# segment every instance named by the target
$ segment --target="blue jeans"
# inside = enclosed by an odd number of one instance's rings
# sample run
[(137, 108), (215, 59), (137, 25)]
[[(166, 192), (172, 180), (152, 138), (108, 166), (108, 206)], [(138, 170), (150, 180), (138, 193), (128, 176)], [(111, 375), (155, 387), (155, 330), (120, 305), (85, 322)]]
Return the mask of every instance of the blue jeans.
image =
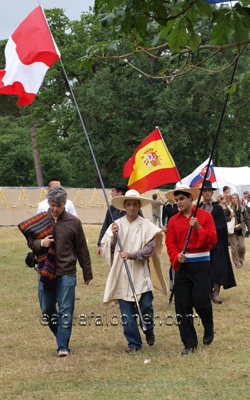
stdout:
[[(137, 349), (141, 349), (142, 343), (141, 336), (139, 331), (138, 324), (140, 323), (136, 303), (134, 302), (130, 302), (119, 299), (119, 304), (122, 316), (123, 330), (124, 335), (128, 342), (128, 347), (133, 347)], [(149, 335), (153, 333), (154, 327), (154, 312), (152, 303), (153, 299), (153, 295), (151, 291), (142, 294), (140, 299), (139, 304), (141, 311), (143, 317), (147, 328), (145, 335)]]
[[(55, 286), (50, 290), (44, 289), (42, 284), (40, 281), (40, 276), (39, 274), (38, 287), (38, 296), (41, 310), (43, 314), (43, 321), (47, 322), (56, 339), (58, 348), (57, 351), (64, 350), (70, 351), (68, 347), (71, 334), (75, 299), (75, 295), (76, 277), (67, 275), (59, 276), (55, 278)], [(59, 305), (57, 309), (56, 303)]]

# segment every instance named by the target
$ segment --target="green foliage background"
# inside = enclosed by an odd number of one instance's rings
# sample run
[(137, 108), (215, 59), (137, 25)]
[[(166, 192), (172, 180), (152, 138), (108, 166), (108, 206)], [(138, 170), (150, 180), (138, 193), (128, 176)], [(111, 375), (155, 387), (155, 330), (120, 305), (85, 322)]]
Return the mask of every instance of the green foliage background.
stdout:
[[(140, 52), (129, 59), (129, 63), (113, 56), (124, 54), (131, 49), (131, 37), (135, 32), (134, 24), (125, 27), (121, 21), (111, 22), (107, 2), (96, 1), (96, 10), (100, 13), (83, 13), (79, 21), (69, 21), (61, 9), (45, 10), (52, 33), (62, 56), (62, 61), (75, 95), (104, 183), (107, 187), (114, 181), (122, 181), (123, 166), (139, 144), (158, 125), (182, 178), (190, 173), (209, 156), (217, 129), (231, 77), (233, 66), (226, 68), (235, 59), (239, 50), (243, 50), (238, 62), (235, 78), (227, 106), (213, 160), (215, 166), (235, 167), (249, 164), (249, 91), (248, 74), (249, 56), (247, 47), (225, 48), (210, 59), (210, 49), (193, 46), (192, 52), (182, 51), (186, 45), (195, 42), (194, 31), (199, 33), (199, 43), (217, 43), (219, 34), (214, 27), (219, 26), (216, 22), (221, 18), (221, 26), (225, 25), (224, 34), (232, 40), (236, 38), (235, 25), (231, 23), (229, 32), (225, 23), (225, 11), (215, 10), (212, 16), (210, 6), (199, 0), (191, 11), (189, 32), (187, 42), (175, 37), (179, 44), (174, 47), (174, 23), (163, 24), (158, 18), (138, 21), (137, 36), (143, 45), (156, 43), (155, 27), (159, 33), (158, 43), (163, 43), (165, 29), (172, 48), (171, 57), (165, 57), (171, 50), (161, 49), (159, 58), (145, 52)], [(73, 187), (101, 187), (83, 128), (69, 90), (67, 81), (59, 60), (49, 70), (38, 95), (31, 106), (17, 107), (15, 97), (0, 95), (0, 186), (36, 186), (36, 178), (29, 127), (35, 125), (37, 134), (37, 141), (45, 186), (50, 177), (58, 176), (64, 186)], [(207, 73), (201, 68), (196, 68), (180, 77), (180, 68), (187, 57), (197, 65), (206, 58), (205, 68), (215, 73)], [(238, 23), (240, 39), (249, 35), (248, 15), (242, 15), (243, 22)], [(7, 41), (0, 41), (0, 69), (5, 67), (4, 49)], [(188, 6), (188, 2), (171, 2), (171, 12), (176, 12), (178, 7)], [(161, 75), (171, 70), (172, 79), (160, 79)], [(114, 41), (114, 25), (116, 29), (116, 41)], [(138, 18), (139, 8), (133, 18)], [(128, 64), (134, 63), (135, 69)], [(182, 23), (176, 19), (175, 24)]]

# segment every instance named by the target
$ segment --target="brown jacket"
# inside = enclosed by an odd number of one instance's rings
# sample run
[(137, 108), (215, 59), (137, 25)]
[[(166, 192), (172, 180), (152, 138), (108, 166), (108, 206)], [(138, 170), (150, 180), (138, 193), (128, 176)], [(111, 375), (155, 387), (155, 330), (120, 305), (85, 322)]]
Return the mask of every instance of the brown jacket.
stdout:
[[(55, 223), (54, 219), (51, 214), (50, 210), (48, 210), (48, 214), (53, 230), (55, 245), (56, 257), (55, 255), (56, 275), (58, 276), (76, 274), (76, 266), (77, 258), (82, 269), (84, 281), (93, 279), (90, 257), (84, 233), (82, 227), (81, 221), (76, 217), (66, 211), (63, 212)], [(44, 252), (45, 248), (41, 248), (41, 240), (35, 239), (28, 237), (28, 246), (38, 255)], [(43, 266), (39, 265), (39, 270)]]

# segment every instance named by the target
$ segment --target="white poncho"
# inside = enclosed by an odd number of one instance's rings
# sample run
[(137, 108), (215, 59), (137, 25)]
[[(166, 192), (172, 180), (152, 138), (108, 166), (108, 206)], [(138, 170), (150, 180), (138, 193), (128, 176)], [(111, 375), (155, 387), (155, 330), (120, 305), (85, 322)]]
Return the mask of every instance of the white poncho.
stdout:
[[(142, 249), (149, 241), (155, 237), (156, 243), (153, 256), (148, 260), (143, 261), (131, 260), (127, 260), (128, 266), (135, 289), (138, 300), (140, 299), (141, 294), (153, 290), (153, 287), (160, 289), (166, 296), (167, 292), (166, 285), (163, 275), (161, 265), (161, 256), (163, 236), (162, 230), (148, 220), (139, 216), (131, 224), (128, 220), (126, 216), (114, 221), (119, 227), (119, 237), (122, 245), (122, 249), (130, 253), (135, 252)], [(108, 303), (120, 299), (127, 301), (134, 301), (134, 299), (124, 263), (118, 251), (119, 247), (117, 242), (114, 253), (115, 254), (111, 254), (111, 239), (113, 235), (110, 225), (101, 242), (103, 253), (106, 260), (111, 269), (107, 280), (104, 295), (104, 303)]]

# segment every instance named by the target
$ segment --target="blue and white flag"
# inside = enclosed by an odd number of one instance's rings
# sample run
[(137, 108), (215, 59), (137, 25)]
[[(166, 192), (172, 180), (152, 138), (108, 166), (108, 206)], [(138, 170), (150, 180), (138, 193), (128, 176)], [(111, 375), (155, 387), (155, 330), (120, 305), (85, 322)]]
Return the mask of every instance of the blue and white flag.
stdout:
[[(189, 175), (188, 176), (181, 180), (181, 183), (189, 186), (190, 187), (196, 187), (198, 188), (202, 185), (206, 172), (209, 161), (209, 158), (205, 161), (198, 167)], [(210, 182), (215, 184), (216, 180), (216, 176), (215, 175), (214, 168), (212, 160), (211, 161), (206, 178), (206, 180), (212, 181)], [(179, 182), (176, 186), (178, 186)]]

